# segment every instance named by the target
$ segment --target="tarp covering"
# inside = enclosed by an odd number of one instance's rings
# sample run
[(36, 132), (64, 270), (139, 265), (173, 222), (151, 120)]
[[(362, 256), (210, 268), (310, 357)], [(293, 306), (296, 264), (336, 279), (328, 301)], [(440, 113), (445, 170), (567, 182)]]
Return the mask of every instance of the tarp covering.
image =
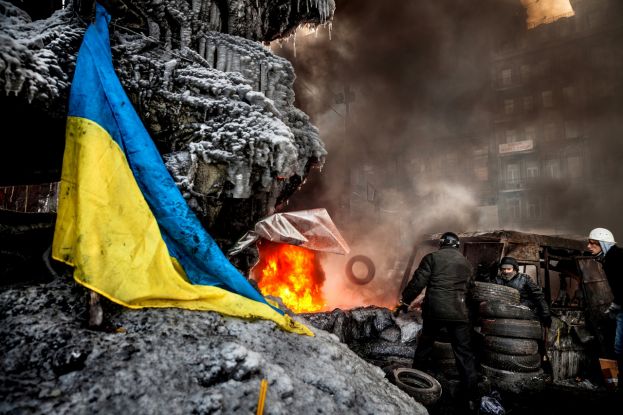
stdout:
[(244, 235), (228, 252), (230, 256), (238, 253), (261, 237), (270, 241), (300, 246), (313, 250), (334, 253), (344, 255), (350, 253), (350, 248), (332, 221), (326, 209), (320, 208), (301, 211), (278, 213), (261, 220), (255, 225), (254, 230)]
[(270, 319), (288, 331), (312, 335), (309, 329), (269, 304), (227, 259), (188, 206), (165, 167), (160, 155), (128, 98), (113, 68), (108, 31), (110, 16), (99, 3), (96, 10), (96, 22), (88, 28), (80, 49), (70, 95), (65, 148), (53, 248), (53, 257), (74, 267), (74, 277), (76, 281), (118, 303), (131, 308), (154, 307), (176, 307), (197, 310), (210, 310), (238, 317)]

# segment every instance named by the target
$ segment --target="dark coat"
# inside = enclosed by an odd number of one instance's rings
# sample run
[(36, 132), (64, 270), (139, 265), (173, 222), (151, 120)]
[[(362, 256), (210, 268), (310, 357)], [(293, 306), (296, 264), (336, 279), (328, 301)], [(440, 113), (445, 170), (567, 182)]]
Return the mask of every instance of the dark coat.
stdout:
[(469, 321), (468, 310), (466, 303), (466, 295), (473, 286), (473, 273), (472, 266), (462, 254), (457, 249), (447, 246), (425, 256), (420, 263), (412, 278), (402, 293), (402, 303), (410, 304), (426, 287), (426, 294), (423, 304), (423, 318), (445, 321), (458, 321), (465, 322)]
[(614, 244), (608, 251), (602, 261), (604, 270), (614, 297), (613, 302), (619, 305), (623, 306), (623, 248), (620, 248)]
[(550, 317), (550, 311), (541, 288), (532, 279), (529, 275), (522, 273), (517, 273), (512, 279), (507, 280), (498, 275), (495, 278), (493, 282), (497, 284), (514, 288), (518, 290), (520, 294), (520, 303), (528, 307), (537, 313), (540, 318), (546, 317)]

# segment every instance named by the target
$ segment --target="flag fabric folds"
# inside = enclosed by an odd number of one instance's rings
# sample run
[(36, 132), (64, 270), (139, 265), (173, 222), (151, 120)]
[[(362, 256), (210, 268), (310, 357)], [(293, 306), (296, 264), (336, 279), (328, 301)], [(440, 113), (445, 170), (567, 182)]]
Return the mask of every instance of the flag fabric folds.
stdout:
[(108, 29), (110, 14), (97, 3), (95, 23), (87, 29), (79, 52), (71, 90), (57, 219), (53, 245), (53, 257), (74, 267), (74, 279), (79, 283), (126, 307), (173, 307), (196, 310), (209, 310), (232, 316), (272, 320), (284, 329), (296, 333), (313, 335), (310, 330), (268, 303), (227, 259), (215, 242), (203, 228), (177, 188), (154, 144), (127, 96), (113, 68)]

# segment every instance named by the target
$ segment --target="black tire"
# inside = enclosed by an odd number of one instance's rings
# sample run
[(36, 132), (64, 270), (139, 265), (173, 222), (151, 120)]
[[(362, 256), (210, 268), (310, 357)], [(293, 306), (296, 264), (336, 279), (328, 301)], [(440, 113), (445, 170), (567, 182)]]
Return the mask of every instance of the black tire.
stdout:
[(540, 354), (524, 355), (516, 355), (499, 353), (491, 351), (488, 351), (483, 353), (482, 360), (485, 364), (493, 368), (515, 372), (533, 372), (538, 370), (541, 366)]
[(498, 301), (509, 304), (519, 304), (520, 300), (520, 296), (519, 291), (512, 287), (508, 287), (493, 283), (480, 282), (476, 281), (472, 296), (474, 300), (479, 302), (486, 301)]
[(440, 383), (433, 377), (419, 370), (401, 367), (393, 370), (393, 376), (396, 386), (411, 396), (417, 401), (427, 406), (436, 403), (442, 394), (442, 388)]
[(538, 391), (543, 390), (545, 386), (545, 382), (543, 378), (543, 370), (540, 369), (533, 372), (514, 372), (493, 368), (484, 364), (481, 364), (481, 371), (483, 375), (487, 377), (490, 382), (492, 387), (506, 392), (519, 393), (526, 391)]
[[(372, 281), (375, 275), (375, 266), (371, 259), (364, 255), (357, 255), (350, 258), (346, 265), (345, 270), (346, 274), (350, 281), (354, 283), (359, 285), (363, 285), (367, 284)], [(356, 262), (360, 262), (366, 265), (368, 271), (366, 276), (363, 278), (357, 277), (354, 273), (352, 269), (353, 266)]]
[(484, 334), (505, 337), (536, 339), (541, 339), (543, 334), (540, 323), (535, 320), (500, 319), (486, 319), (482, 321), (481, 330)]
[(517, 355), (530, 355), (538, 353), (538, 344), (535, 340), (529, 339), (525, 339), (493, 336), (487, 335), (484, 339), (483, 343), (486, 350), (501, 353)]
[(497, 301), (485, 301), (480, 303), (479, 309), (481, 317), (496, 318), (504, 318), (526, 320), (533, 320), (536, 316), (529, 307), (521, 305), (507, 304)]

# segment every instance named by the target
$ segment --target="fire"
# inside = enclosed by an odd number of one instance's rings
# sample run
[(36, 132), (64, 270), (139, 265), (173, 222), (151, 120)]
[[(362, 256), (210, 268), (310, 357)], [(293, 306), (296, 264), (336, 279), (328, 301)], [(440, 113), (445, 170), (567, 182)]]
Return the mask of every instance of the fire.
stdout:
[(252, 270), (253, 277), (257, 282), (262, 294), (281, 298), (284, 304), (296, 313), (306, 312), (319, 312), (326, 306), (321, 290), (325, 277), (316, 252), (308, 249), (287, 244), (280, 244), (263, 241), (259, 245), (260, 261)]

